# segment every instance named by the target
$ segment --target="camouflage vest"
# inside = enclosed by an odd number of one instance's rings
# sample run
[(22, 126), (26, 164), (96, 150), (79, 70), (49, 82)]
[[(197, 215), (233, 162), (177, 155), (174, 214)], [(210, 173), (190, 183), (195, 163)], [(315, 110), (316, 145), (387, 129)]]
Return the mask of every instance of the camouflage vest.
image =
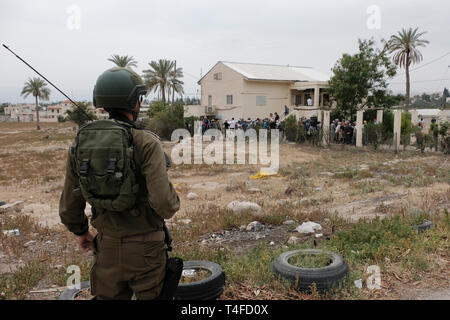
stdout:
[(80, 187), (84, 199), (95, 208), (115, 212), (120, 212), (134, 208), (136, 203), (136, 197), (139, 187), (136, 181), (135, 170), (135, 165), (133, 155), (134, 150), (131, 130), (131, 126), (126, 123), (115, 120), (98, 120), (90, 123), (80, 128), (76, 136), (74, 149), (75, 169), (78, 175)]

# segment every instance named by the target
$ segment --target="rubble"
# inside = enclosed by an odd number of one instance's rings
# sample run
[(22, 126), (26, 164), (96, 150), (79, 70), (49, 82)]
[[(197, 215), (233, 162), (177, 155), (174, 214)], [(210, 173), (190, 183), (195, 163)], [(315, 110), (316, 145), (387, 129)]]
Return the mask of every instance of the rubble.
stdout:
[(20, 212), (24, 207), (24, 201), (17, 201), (9, 204), (7, 203), (1, 206), (0, 207), (0, 214), (7, 213), (16, 212)]

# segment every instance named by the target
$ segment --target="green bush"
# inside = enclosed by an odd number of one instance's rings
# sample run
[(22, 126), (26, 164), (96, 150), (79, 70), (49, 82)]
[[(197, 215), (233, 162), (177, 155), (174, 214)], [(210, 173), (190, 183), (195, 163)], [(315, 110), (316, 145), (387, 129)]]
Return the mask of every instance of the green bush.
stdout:
[(295, 142), (297, 139), (298, 128), (297, 119), (295, 115), (289, 115), (284, 121), (283, 126), (286, 138), (288, 141)]
[(414, 128), (411, 122), (411, 114), (408, 112), (404, 112), (402, 113), (401, 122), (401, 134), (400, 141), (403, 146), (410, 145), (411, 141), (411, 134), (414, 133)]
[(150, 118), (148, 123), (147, 128), (159, 136), (164, 139), (170, 140), (172, 133), (175, 129), (186, 128), (184, 118), (184, 106), (180, 103), (173, 105), (167, 105), (160, 102), (154, 102), (150, 107), (148, 114)]
[(446, 154), (450, 154), (450, 124), (449, 122), (445, 122), (440, 124), (439, 132), (441, 143), (441, 150)]

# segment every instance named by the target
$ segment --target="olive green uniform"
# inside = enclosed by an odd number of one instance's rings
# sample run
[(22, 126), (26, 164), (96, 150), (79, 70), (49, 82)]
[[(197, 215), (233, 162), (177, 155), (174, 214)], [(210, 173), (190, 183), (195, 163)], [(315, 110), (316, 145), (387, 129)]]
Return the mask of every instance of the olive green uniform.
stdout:
[[(137, 170), (136, 175), (139, 187), (136, 204), (136, 210), (121, 212), (112, 212), (99, 208), (92, 207), (92, 214), (91, 223), (97, 230), (99, 234), (94, 241), (94, 264), (91, 271), (91, 290), (93, 295), (100, 299), (130, 299), (134, 291), (137, 299), (153, 299), (159, 296), (163, 283), (165, 272), (166, 257), (163, 228), (164, 219), (170, 219), (180, 207), (180, 200), (168, 178), (164, 153), (160, 142), (156, 136), (145, 130), (131, 129), (134, 145), (134, 158)], [(65, 182), (60, 201), (60, 215), (62, 223), (72, 232), (77, 235), (83, 235), (89, 230), (88, 220), (84, 212), (85, 202), (81, 194), (77, 175), (74, 169), (75, 165), (72, 146), (68, 156)]]

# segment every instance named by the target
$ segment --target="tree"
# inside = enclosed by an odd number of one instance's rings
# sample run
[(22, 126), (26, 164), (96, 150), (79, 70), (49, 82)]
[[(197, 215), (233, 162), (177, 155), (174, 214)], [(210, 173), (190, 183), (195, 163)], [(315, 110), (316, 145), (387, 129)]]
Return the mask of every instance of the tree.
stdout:
[(407, 30), (403, 29), (396, 35), (392, 35), (390, 39), (386, 44), (386, 47), (389, 53), (394, 53), (393, 58), (394, 63), (401, 68), (405, 68), (406, 82), (406, 94), (405, 107), (408, 108), (410, 101), (410, 79), (409, 68), (411, 64), (419, 63), (424, 58), (417, 47), (423, 47), (430, 42), (424, 39), (419, 38), (427, 32), (418, 32), (418, 28), (414, 29), (410, 28)]
[(135, 57), (126, 55), (122, 56), (115, 54), (116, 55), (112, 55), (110, 59), (109, 57), (107, 60), (112, 62), (118, 67), (128, 68), (137, 67), (137, 61), (133, 58)]
[[(66, 120), (75, 122), (79, 127), (85, 124), (89, 121), (92, 120), (96, 120), (97, 118), (94, 112), (91, 107), (89, 102), (85, 101), (83, 102), (76, 102), (79, 107), (79, 108), (75, 106), (72, 107), (72, 110), (67, 110), (67, 115)], [(86, 116), (89, 115), (89, 118)]]
[(343, 54), (342, 58), (337, 61), (333, 69), (333, 74), (329, 83), (329, 91), (334, 100), (337, 102), (337, 113), (349, 117), (355, 114), (357, 110), (365, 108), (376, 108), (388, 106), (392, 101), (392, 96), (387, 89), (387, 80), (396, 74), (396, 67), (390, 60), (385, 51), (376, 48), (374, 40), (358, 40), (359, 48), (359, 52), (353, 55), (347, 54)]
[(50, 93), (50, 89), (47, 87), (47, 83), (43, 80), (39, 78), (32, 78), (34, 79), (29, 78), (27, 82), (26, 81), (24, 87), (22, 90), (21, 95), (26, 99), (31, 93), (35, 97), (36, 107), (36, 112), (37, 130), (40, 130), (39, 119), (39, 108), (38, 99), (45, 100), (49, 100)]
[(444, 98), (446, 98), (450, 97), (450, 93), (448, 89), (446, 88), (444, 88), (443, 95)]
[(184, 82), (179, 79), (183, 77), (183, 73), (182, 68), (176, 68), (176, 70), (172, 71), (170, 74), (168, 86), (170, 90), (172, 93), (172, 104), (174, 104), (175, 103), (174, 94), (177, 93), (182, 95), (184, 93), (183, 86)]
[(155, 92), (159, 90), (162, 96), (162, 102), (165, 103), (166, 101), (166, 91), (170, 87), (170, 83), (171, 73), (173, 73), (174, 65), (174, 61), (164, 59), (160, 59), (157, 61), (151, 61), (148, 65), (152, 68), (143, 71), (144, 75), (143, 74), (147, 88), (150, 92), (153, 91)]
[(9, 103), (1, 103), (0, 106), (0, 114), (3, 115), (5, 111), (4, 109), (9, 106)]

